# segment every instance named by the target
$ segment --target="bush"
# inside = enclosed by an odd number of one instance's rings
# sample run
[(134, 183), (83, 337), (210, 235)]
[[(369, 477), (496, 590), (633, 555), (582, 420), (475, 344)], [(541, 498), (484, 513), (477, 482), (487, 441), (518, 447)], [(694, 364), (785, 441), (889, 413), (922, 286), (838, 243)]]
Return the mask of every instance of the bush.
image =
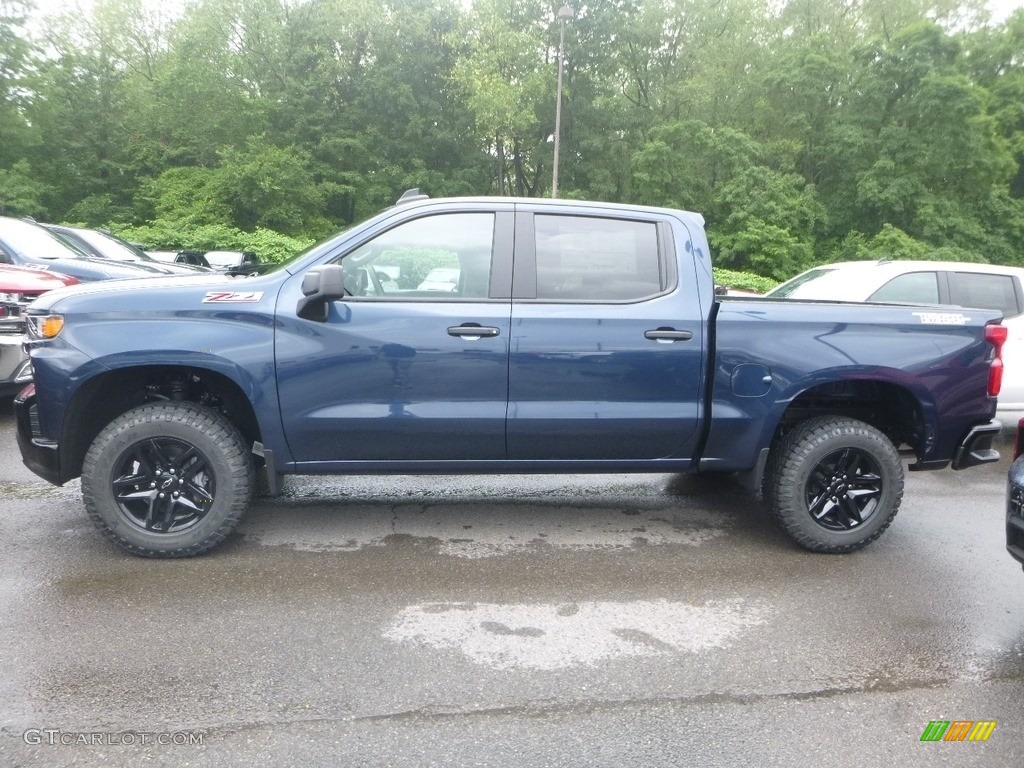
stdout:
[(713, 268), (715, 284), (739, 290), (749, 291), (759, 293), (765, 293), (779, 284), (777, 280), (752, 273), (731, 270), (723, 268)]
[(182, 226), (165, 220), (158, 220), (142, 226), (113, 226), (112, 230), (121, 237), (131, 242), (144, 244), (147, 248), (155, 250), (194, 250), (205, 251), (216, 250), (251, 251), (263, 262), (281, 262), (313, 244), (313, 239), (293, 237), (260, 227), (252, 232), (247, 232), (225, 225)]

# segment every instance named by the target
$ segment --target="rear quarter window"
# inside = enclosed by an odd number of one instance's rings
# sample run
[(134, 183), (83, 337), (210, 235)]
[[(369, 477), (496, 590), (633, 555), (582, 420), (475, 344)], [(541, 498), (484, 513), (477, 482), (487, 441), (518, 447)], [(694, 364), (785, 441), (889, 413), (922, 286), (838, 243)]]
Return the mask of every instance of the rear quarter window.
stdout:
[(963, 272), (950, 272), (949, 283), (951, 303), (962, 306), (1001, 310), (1006, 318), (1021, 314), (1021, 304), (1017, 279), (1011, 275)]
[(939, 303), (938, 276), (935, 271), (923, 271), (903, 274), (893, 278), (871, 295), (868, 300), (874, 302), (913, 303), (934, 304)]

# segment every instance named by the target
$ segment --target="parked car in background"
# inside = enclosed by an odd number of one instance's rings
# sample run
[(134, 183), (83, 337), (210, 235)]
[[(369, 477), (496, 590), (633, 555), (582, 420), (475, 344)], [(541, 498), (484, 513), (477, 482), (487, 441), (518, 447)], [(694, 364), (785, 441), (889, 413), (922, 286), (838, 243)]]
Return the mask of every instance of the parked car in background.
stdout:
[(1024, 417), (1017, 424), (1013, 455), (1014, 460), (1010, 468), (1008, 475), (1006, 506), (1006, 533), (1007, 549), (1011, 556), (1024, 566)]
[(65, 239), (91, 257), (129, 263), (147, 269), (154, 275), (173, 275), (196, 274), (204, 270), (183, 264), (167, 264), (155, 260), (129, 243), (112, 234), (95, 230), (64, 225), (44, 224), (45, 228)]
[(461, 270), (457, 267), (452, 268), (448, 267), (440, 267), (433, 269), (428, 273), (423, 281), (418, 285), (416, 290), (423, 291), (428, 291), (453, 292), (457, 290)]
[(76, 278), (56, 272), (31, 268), (0, 265), (0, 395), (10, 395), (32, 380), (31, 366), (23, 347), (25, 329), (24, 308), (39, 296), (49, 290), (79, 283)]
[(806, 271), (768, 292), (765, 296), (775, 298), (947, 305), (967, 308), (996, 309), (1003, 313), (1003, 324), (1008, 328), (1008, 337), (1002, 351), (1004, 368), (1002, 388), (998, 400), (997, 415), (1007, 426), (1015, 424), (1024, 413), (1024, 268), (973, 263), (924, 261), (882, 261), (845, 262), (823, 265)]
[(0, 216), (0, 264), (31, 267), (59, 272), (72, 276), (83, 282), (121, 278), (154, 277), (154, 272), (134, 264), (114, 262), (108, 259), (97, 259), (89, 257), (82, 251), (40, 225), (30, 221)]
[(246, 251), (208, 251), (204, 256), (211, 267), (218, 271), (239, 275), (256, 273), (260, 263), (255, 253)]
[(204, 252), (192, 250), (170, 251), (159, 250), (153, 251), (148, 250), (144, 252), (153, 259), (160, 262), (181, 264), (194, 266), (206, 271), (212, 271), (213, 269), (205, 257)]

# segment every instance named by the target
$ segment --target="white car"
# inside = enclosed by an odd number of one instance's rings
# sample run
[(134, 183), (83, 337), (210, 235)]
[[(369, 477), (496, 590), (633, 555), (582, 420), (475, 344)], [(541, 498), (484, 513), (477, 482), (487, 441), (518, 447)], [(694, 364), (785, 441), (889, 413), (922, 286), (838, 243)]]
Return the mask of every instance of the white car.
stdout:
[(430, 291), (453, 292), (457, 289), (460, 276), (460, 268), (453, 268), (439, 267), (431, 270), (423, 281), (418, 285), (417, 290), (422, 291)]
[(1008, 328), (1008, 337), (1003, 349), (1004, 375), (996, 413), (1005, 426), (1013, 426), (1024, 412), (1024, 268), (960, 262), (922, 261), (882, 261), (844, 262), (822, 265), (806, 271), (773, 289), (765, 295), (776, 298), (950, 305), (968, 308), (998, 309), (1003, 312), (1003, 324)]

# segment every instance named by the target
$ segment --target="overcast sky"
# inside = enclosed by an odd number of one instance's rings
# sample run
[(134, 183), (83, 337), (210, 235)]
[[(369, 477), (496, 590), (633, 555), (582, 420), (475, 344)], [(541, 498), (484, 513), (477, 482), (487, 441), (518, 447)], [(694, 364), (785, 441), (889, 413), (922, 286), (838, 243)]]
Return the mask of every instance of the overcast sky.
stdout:
[[(91, 8), (97, 0), (34, 0), (35, 7), (42, 16), (53, 16), (75, 8), (84, 9)], [(998, 23), (1006, 19), (1017, 9), (1024, 8), (1024, 0), (987, 0), (986, 4), (992, 14), (992, 21)], [(142, 0), (149, 8), (158, 8), (162, 17), (166, 18), (176, 16), (188, 0)], [(460, 0), (465, 8), (472, 4), (472, 0)], [(573, 5), (575, 0), (565, 0), (568, 4)], [(36, 27), (30, 21), (29, 28)]]
[(1024, 0), (989, 0), (988, 7), (992, 10), (995, 21), (1001, 21), (1010, 15), (1013, 10), (1024, 6)]
[[(82, 7), (91, 5), (93, 0), (36, 0), (36, 6), (48, 15), (59, 12), (63, 9), (76, 6)], [(991, 10), (996, 21), (1000, 21), (1008, 17), (1013, 10), (1024, 6), (1024, 0), (988, 0), (988, 6)], [(167, 5), (166, 0), (151, 0), (157, 4)]]

